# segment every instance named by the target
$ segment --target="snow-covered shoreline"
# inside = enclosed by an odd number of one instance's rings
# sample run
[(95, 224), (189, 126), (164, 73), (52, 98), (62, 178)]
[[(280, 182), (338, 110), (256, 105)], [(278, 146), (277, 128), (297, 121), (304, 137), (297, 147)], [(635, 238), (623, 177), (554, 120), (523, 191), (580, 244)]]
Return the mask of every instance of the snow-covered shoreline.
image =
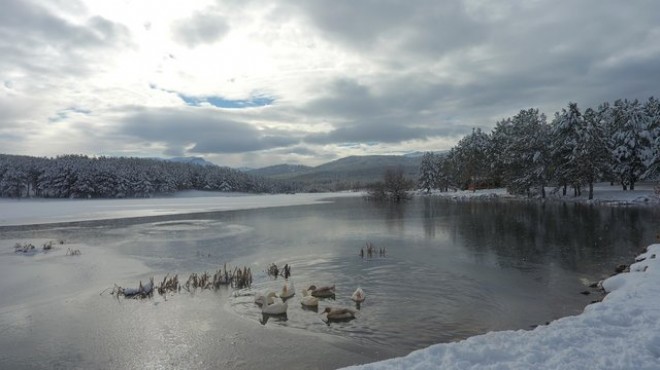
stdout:
[[(548, 187), (546, 190), (547, 195), (545, 201), (552, 201), (601, 205), (621, 205), (625, 206), (632, 205), (638, 206), (645, 205), (660, 206), (660, 194), (655, 193), (654, 184), (645, 184), (638, 186), (636, 190), (630, 191), (623, 191), (620, 186), (612, 186), (603, 182), (594, 186), (594, 198), (589, 201), (587, 192), (583, 191), (582, 195), (574, 197), (570, 189), (565, 197), (559, 192), (554, 192), (555, 188)], [(541, 200), (538, 197), (530, 198), (523, 196), (516, 196), (507, 193), (506, 189), (498, 188), (497, 189), (463, 190), (443, 192), (433, 191), (430, 193), (420, 192), (417, 194), (435, 197), (441, 197), (456, 200), (479, 200), (494, 199), (527, 200)]]
[(602, 285), (608, 294), (602, 302), (591, 304), (579, 315), (562, 318), (529, 331), (525, 330), (493, 332), (469, 338), (459, 342), (438, 344), (413, 352), (406, 356), (363, 365), (348, 367), (347, 369), (563, 369), (658, 369), (660, 365), (660, 269), (660, 244), (652, 244), (630, 267), (630, 272), (618, 274), (605, 280)]

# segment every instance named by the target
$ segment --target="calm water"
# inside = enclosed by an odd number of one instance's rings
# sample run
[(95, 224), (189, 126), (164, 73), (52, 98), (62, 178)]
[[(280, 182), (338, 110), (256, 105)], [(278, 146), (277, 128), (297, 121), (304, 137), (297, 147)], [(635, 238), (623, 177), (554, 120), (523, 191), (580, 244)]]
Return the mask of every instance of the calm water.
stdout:
[[(288, 329), (342, 337), (371, 348), (388, 347), (398, 355), (435, 343), (453, 341), (493, 330), (528, 328), (561, 317), (578, 313), (599, 295), (595, 292), (588, 296), (580, 294), (591, 283), (609, 275), (617, 264), (628, 263), (647, 245), (657, 240), (660, 211), (650, 208), (601, 208), (569, 204), (530, 204), (523, 202), (453, 202), (440, 199), (416, 198), (402, 205), (384, 205), (348, 198), (321, 205), (224, 212), (135, 220), (71, 224), (64, 227), (6, 228), (0, 231), (0, 239), (58, 238), (100, 246), (139, 259), (153, 271), (144, 273), (161, 278), (168, 272), (187, 276), (192, 272), (213, 271), (226, 262), (234, 266), (251, 266), (255, 279), (252, 290), (224, 293), (214, 299), (224, 301), (226, 308), (258, 326), (263, 325), (259, 308), (253, 304), (254, 292), (267, 290), (280, 291), (283, 281), (270, 278), (263, 272), (270, 263), (291, 265), (296, 294), (290, 301), (286, 320), (272, 318), (265, 323), (266, 327)], [(358, 285), (365, 290), (367, 298), (360, 308), (358, 318), (349, 322), (325, 324), (318, 313), (300, 308), (300, 289), (310, 284), (337, 286), (336, 299), (320, 302), (321, 311), (326, 305), (354, 306), (349, 296)], [(359, 250), (368, 241), (387, 252), (385, 257), (359, 258)], [(171, 315), (170, 320), (182, 320), (184, 312)], [(176, 303), (160, 302), (158, 307)], [(104, 305), (103, 311), (113, 310)]]

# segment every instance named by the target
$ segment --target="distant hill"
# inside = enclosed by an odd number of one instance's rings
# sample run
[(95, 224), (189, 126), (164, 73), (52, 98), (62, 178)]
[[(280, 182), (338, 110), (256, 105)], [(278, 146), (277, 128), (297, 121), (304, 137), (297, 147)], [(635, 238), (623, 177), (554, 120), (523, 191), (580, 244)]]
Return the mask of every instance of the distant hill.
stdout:
[(287, 165), (272, 166), (246, 172), (250, 174), (297, 183), (299, 189), (305, 191), (321, 191), (346, 190), (359, 187), (382, 180), (385, 170), (391, 168), (402, 167), (405, 176), (412, 180), (416, 180), (421, 161), (421, 157), (416, 156), (373, 155), (369, 156), (352, 156), (343, 158), (314, 167)]
[(281, 178), (285, 178), (293, 174), (297, 174), (314, 168), (309, 166), (299, 165), (281, 164), (257, 169), (252, 169), (243, 171), (251, 175), (257, 176), (270, 177)]
[(180, 163), (186, 163), (204, 166), (215, 166), (217, 165), (204, 159), (200, 157), (175, 157), (166, 159), (168, 161)]

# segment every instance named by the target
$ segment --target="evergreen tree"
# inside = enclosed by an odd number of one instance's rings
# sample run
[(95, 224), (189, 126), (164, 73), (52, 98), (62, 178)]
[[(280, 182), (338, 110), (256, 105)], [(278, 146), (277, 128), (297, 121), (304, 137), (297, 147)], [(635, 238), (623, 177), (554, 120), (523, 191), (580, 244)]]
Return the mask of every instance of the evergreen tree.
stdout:
[(454, 165), (459, 179), (459, 183), (463, 189), (469, 188), (476, 189), (477, 183), (483, 183), (488, 182), (486, 178), (489, 172), (490, 164), (487, 159), (487, 152), (490, 144), (488, 135), (482, 132), (480, 128), (473, 129), (472, 133), (462, 138), (457, 145), (453, 154)]
[(550, 167), (549, 128), (546, 122), (545, 115), (539, 113), (538, 109), (520, 110), (517, 115), (503, 123), (499, 128), (508, 131), (508, 140), (499, 140), (504, 143), (501, 155), (500, 162), (504, 169), (504, 182), (511, 193), (530, 194), (531, 188), (536, 188), (541, 197), (545, 199), (545, 187), (549, 180), (549, 173)]
[(441, 191), (448, 191), (449, 187), (452, 186), (452, 183), (450, 175), (451, 171), (450, 164), (450, 160), (447, 155), (436, 155), (436, 162), (435, 167), (436, 171), (435, 178), (435, 187)]
[(551, 147), (552, 163), (554, 171), (554, 178), (559, 186), (563, 187), (563, 195), (566, 195), (566, 187), (571, 184), (574, 188), (576, 196), (580, 194), (580, 187), (582, 183), (580, 176), (578, 157), (580, 136), (584, 126), (584, 121), (577, 104), (570, 102), (567, 110), (564, 108), (561, 113), (556, 113), (551, 129)]
[(436, 187), (437, 164), (435, 156), (432, 152), (427, 152), (423, 155), (419, 171), (418, 188), (424, 190), (428, 193)]
[(613, 150), (614, 164), (613, 169), (618, 176), (624, 190), (629, 186), (630, 190), (634, 190), (635, 183), (644, 175), (647, 169), (646, 165), (648, 162), (652, 152), (651, 137), (649, 130), (649, 125), (650, 121), (644, 110), (644, 107), (636, 100), (631, 102), (627, 100), (622, 101), (618, 100), (614, 105), (614, 128), (611, 142)]
[(609, 152), (601, 117), (597, 112), (588, 107), (584, 114), (584, 126), (580, 134), (580, 141), (577, 150), (577, 159), (579, 175), (589, 186), (589, 193), (588, 198), (593, 200), (593, 186), (596, 181), (603, 177), (609, 170), (611, 157)]
[(660, 100), (652, 97), (644, 104), (644, 109), (649, 121), (648, 124), (648, 128), (650, 147), (650, 153), (647, 157), (647, 162), (645, 163), (647, 170), (644, 174), (644, 178), (655, 179), (660, 178)]

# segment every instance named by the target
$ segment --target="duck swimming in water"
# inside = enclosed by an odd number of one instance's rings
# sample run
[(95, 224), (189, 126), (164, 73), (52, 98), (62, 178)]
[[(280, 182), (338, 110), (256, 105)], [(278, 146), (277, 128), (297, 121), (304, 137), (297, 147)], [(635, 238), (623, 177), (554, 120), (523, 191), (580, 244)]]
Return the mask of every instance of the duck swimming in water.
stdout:
[(282, 288), (282, 290), (280, 294), (280, 297), (285, 300), (295, 295), (295, 290), (294, 285), (292, 280), (289, 285), (286, 281)]
[[(255, 301), (254, 299), (255, 304), (259, 305), (259, 306), (263, 305), (263, 304), (266, 299), (266, 295), (259, 293), (258, 292), (255, 296)], [(269, 292), (267, 296), (267, 300), (268, 304), (272, 304), (274, 303), (274, 299), (277, 295), (273, 292)]]
[(358, 287), (352, 295), (351, 298), (354, 302), (358, 303), (358, 304), (363, 302), (364, 301), (366, 297), (364, 292), (361, 287)]
[(308, 290), (303, 289), (302, 292), (303, 296), (301, 300), (301, 304), (306, 307), (318, 307), (319, 299), (310, 295)]
[(355, 318), (355, 311), (347, 308), (339, 307), (326, 307), (322, 313), (326, 314), (327, 321), (337, 321), (350, 320)]
[[(263, 304), (262, 307), (262, 314), (269, 315), (282, 315), (286, 314), (288, 307), (287, 303), (285, 302), (275, 302), (271, 304)], [(265, 296), (267, 297), (271, 294), (270, 292)]]
[(310, 285), (308, 289), (311, 293), (312, 296), (320, 298), (325, 298), (334, 297), (335, 295), (335, 285), (331, 286), (326, 286), (318, 287), (318, 288), (314, 285)]

